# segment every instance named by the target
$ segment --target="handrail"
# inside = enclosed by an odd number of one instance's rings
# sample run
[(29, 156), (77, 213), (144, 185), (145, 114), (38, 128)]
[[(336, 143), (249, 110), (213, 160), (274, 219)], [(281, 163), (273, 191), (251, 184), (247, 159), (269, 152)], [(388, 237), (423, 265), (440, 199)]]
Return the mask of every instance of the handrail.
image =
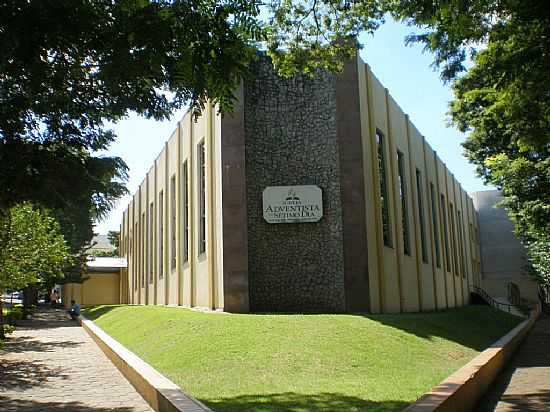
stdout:
[(500, 310), (500, 307), (504, 307), (510, 313), (513, 307), (521, 312), (521, 309), (514, 305), (509, 303), (501, 302), (497, 300), (491, 296), (483, 289), (475, 285), (470, 285), (471, 289), (485, 300), (489, 305), (494, 307)]
[(509, 282), (508, 285), (508, 301), (514, 305), (518, 306), (521, 305), (521, 296), (519, 287), (513, 282)]

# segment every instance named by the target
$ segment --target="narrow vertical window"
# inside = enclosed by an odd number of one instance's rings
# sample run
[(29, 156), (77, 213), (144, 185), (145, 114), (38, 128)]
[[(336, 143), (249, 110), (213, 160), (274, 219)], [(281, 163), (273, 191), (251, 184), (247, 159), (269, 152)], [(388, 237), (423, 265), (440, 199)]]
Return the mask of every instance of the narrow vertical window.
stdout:
[(450, 272), (451, 270), (449, 247), (448, 231), (447, 222), (446, 207), (445, 198), (442, 193), (440, 201), (441, 202), (440, 206), (441, 214), (443, 225), (443, 232), (445, 252), (445, 256), (446, 270)]
[(392, 247), (391, 226), (389, 208), (389, 200), (387, 190), (387, 178), (386, 169), (384, 136), (378, 129), (376, 132), (377, 146), (378, 160), (380, 187), (380, 200), (382, 212), (382, 225), (384, 246)]
[(436, 256), (436, 264), (439, 269), (441, 266), (441, 259), (439, 231), (438, 220), (438, 216), (439, 216), (436, 203), (435, 190), (433, 183), (430, 183), (430, 192), (431, 202), (432, 216), (432, 220), (434, 235), (434, 241)]
[(138, 284), (137, 286), (137, 281), (138, 279), (136, 275), (137, 274), (138, 266), (137, 264), (138, 260), (139, 253), (137, 252), (139, 251), (138, 246), (138, 225), (137, 220), (134, 225), (134, 244), (135, 242), (134, 248), (135, 254), (134, 252), (134, 257), (133, 262), (134, 260), (133, 274), (134, 290), (137, 290)]
[(475, 244), (473, 232), (473, 226), (471, 222), (469, 222), (469, 226), (470, 252), (471, 256), (473, 257), (475, 249)]
[(450, 203), (449, 217), (451, 228), (451, 248), (453, 253), (453, 257), (454, 265), (453, 263), (454, 273), (456, 275), (458, 275), (459, 270), (458, 269), (458, 264), (457, 251), (458, 247), (456, 244), (456, 231), (454, 217), (454, 212), (453, 205), (454, 204)]
[(465, 276), (465, 265), (466, 267), (465, 260), (464, 235), (463, 231), (462, 216), (461, 211), (457, 211), (458, 233), (459, 242), (460, 264), (460, 273), (461, 273), (464, 278)]
[(416, 179), (417, 195), (419, 215), (420, 228), (421, 242), (422, 260), (424, 263), (428, 263), (428, 258), (426, 238), (425, 227), (425, 219), (423, 203), (423, 197), (424, 193), (423, 190), (421, 172), (416, 168)]
[(186, 160), (182, 165), (181, 188), (181, 216), (182, 234), (183, 238), (181, 244), (181, 248), (182, 262), (187, 262), (189, 253), (189, 218), (188, 220), (189, 212), (188, 189), (188, 164)]
[(411, 256), (409, 227), (407, 189), (405, 169), (405, 162), (403, 152), (397, 151), (399, 190), (401, 203), (402, 217), (402, 230), (404, 250), (404, 254)]
[(171, 265), (171, 269), (176, 269), (176, 232), (177, 228), (176, 221), (176, 176), (172, 175), (170, 182), (170, 243)]
[(199, 210), (199, 236), (198, 253), (201, 254), (206, 252), (206, 213), (205, 207), (206, 197), (206, 183), (205, 174), (206, 170), (205, 147), (204, 141), (197, 146), (198, 154), (198, 169), (199, 197), (198, 202)]
[(159, 278), (163, 278), (164, 274), (164, 264), (163, 266), (164, 260), (164, 194), (162, 190), (159, 194), (158, 208), (159, 220), (158, 227), (159, 225), (159, 236), (158, 240), (159, 246)]
[(146, 215), (143, 211), (141, 218), (141, 234), (140, 238), (141, 242), (141, 285), (143, 288), (145, 284), (146, 274), (146, 265), (145, 267), (146, 259), (146, 253), (145, 249), (146, 245), (145, 238), (146, 240)]
[(149, 206), (149, 223), (148, 232), (149, 236), (148, 247), (148, 264), (149, 282), (152, 283), (153, 281), (153, 269), (154, 267), (153, 263), (154, 239), (154, 205), (152, 201)]

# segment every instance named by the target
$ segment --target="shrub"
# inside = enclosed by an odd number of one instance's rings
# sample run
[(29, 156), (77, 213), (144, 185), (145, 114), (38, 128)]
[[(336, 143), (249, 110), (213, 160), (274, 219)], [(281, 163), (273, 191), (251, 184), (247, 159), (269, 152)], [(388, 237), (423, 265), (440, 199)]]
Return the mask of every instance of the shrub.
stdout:
[(23, 311), (22, 309), (18, 307), (14, 307), (7, 312), (4, 319), (6, 325), (15, 326), (17, 320), (21, 320), (23, 317)]
[(16, 329), (15, 326), (8, 324), (4, 324), (3, 326), (5, 335), (13, 333), (15, 330)]

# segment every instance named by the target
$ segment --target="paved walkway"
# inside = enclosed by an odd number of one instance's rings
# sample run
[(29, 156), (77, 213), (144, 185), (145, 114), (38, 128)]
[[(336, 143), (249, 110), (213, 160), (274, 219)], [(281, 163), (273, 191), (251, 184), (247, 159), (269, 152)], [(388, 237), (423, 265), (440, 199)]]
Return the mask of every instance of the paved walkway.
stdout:
[(4, 350), (0, 351), (0, 412), (153, 412), (150, 407), (106, 357), (91, 339), (77, 323), (69, 320), (67, 314), (62, 310), (45, 309), (36, 313), (32, 320), (24, 322), (6, 341)]
[(543, 315), (535, 325), (530, 334), (520, 347), (508, 366), (499, 377), (493, 386), (479, 404), (477, 411), (482, 412), (494, 411), (499, 412), (513, 412), (550, 411), (550, 315)]

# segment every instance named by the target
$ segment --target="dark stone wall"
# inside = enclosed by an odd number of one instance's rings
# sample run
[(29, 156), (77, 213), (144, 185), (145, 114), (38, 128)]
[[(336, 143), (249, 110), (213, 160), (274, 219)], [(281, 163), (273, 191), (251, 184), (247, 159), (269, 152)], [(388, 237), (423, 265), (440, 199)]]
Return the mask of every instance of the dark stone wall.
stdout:
[(337, 136), (339, 151), (342, 206), (343, 236), (345, 282), (346, 300), (346, 312), (366, 312), (370, 311), (366, 229), (365, 188), (363, 173), (363, 154), (361, 138), (361, 113), (357, 61), (353, 60), (346, 64), (342, 73), (336, 77), (336, 112)]
[(239, 88), (233, 112), (222, 117), (221, 122), (222, 133), (221, 140), (222, 181), (223, 269), (224, 309), (229, 312), (249, 312), (248, 258), (247, 228), (247, 210), (245, 162), (245, 148), (244, 115), (242, 88)]
[[(250, 309), (256, 311), (339, 312), (346, 310), (345, 297), (342, 209), (336, 111), (336, 81), (333, 75), (325, 73), (314, 78), (302, 77), (283, 79), (276, 75), (268, 59), (263, 56), (252, 68), (254, 76), (244, 82), (244, 119), (246, 168), (248, 240), (248, 273)], [(266, 186), (281, 186), (286, 185), (318, 185), (323, 191), (323, 218), (317, 223), (286, 224), (268, 224), (262, 216), (262, 192)]]

